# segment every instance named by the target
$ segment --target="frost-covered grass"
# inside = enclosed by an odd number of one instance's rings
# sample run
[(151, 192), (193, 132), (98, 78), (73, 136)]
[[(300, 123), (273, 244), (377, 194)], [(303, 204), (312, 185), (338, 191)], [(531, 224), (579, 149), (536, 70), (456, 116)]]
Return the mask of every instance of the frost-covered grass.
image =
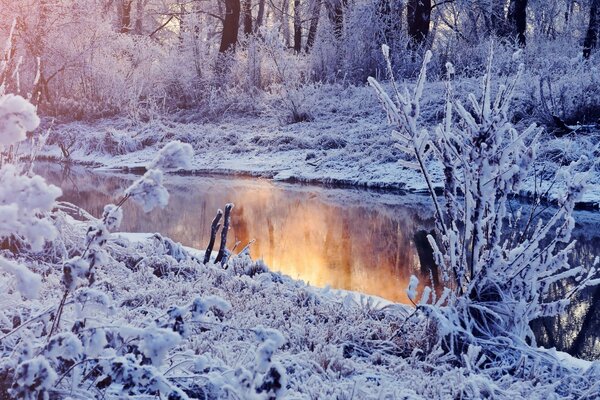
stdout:
[[(88, 374), (98, 358), (136, 354), (150, 365), (171, 384), (185, 390), (191, 398), (251, 398), (250, 393), (242, 394), (244, 375), (259, 376), (261, 333), (276, 328), (283, 337), (283, 343), (270, 360), (281, 367), (287, 378), (285, 398), (349, 398), (430, 399), (478, 398), (515, 399), (574, 398), (590, 389), (588, 398), (593, 398), (597, 370), (589, 363), (563, 362), (563, 368), (552, 370), (543, 364), (525, 366), (514, 375), (495, 376), (479, 371), (477, 366), (459, 367), (445, 362), (443, 353), (429, 353), (434, 343), (435, 329), (423, 319), (404, 320), (411, 311), (405, 306), (379, 304), (366, 297), (346, 296), (309, 287), (302, 283), (266, 270), (264, 265), (243, 257), (233, 259), (227, 269), (212, 265), (202, 265), (185, 252), (176, 259), (170, 255), (163, 239), (151, 238), (133, 242), (116, 235), (110, 238), (106, 247), (109, 260), (98, 272), (94, 289), (83, 288), (76, 291), (66, 307), (58, 333), (76, 332), (76, 336), (94, 343), (107, 342), (104, 352), (97, 346), (93, 357), (89, 344), (85, 349), (67, 353), (82, 363), (69, 371), (65, 360), (49, 361), (52, 366), (60, 365), (48, 386), (50, 394), (59, 396), (120, 398), (128, 392), (122, 385), (103, 386), (104, 374)], [(38, 300), (22, 300), (11, 279), (3, 279), (1, 352), (3, 356), (4, 385), (11, 381), (7, 370), (27, 349), (50, 357), (46, 336), (52, 314), (47, 311), (60, 302), (62, 272), (33, 255), (28, 263), (34, 271), (44, 274), (44, 286)], [(179, 338), (165, 334), (165, 340), (152, 339), (152, 348), (136, 347), (136, 337), (168, 320), (167, 312), (171, 307), (192, 304), (196, 298), (208, 299), (221, 298), (230, 307), (214, 308), (198, 321), (184, 314), (185, 334)], [(73, 248), (81, 247), (87, 224), (76, 222), (64, 214), (58, 218), (62, 241)], [(111, 349), (111, 335), (118, 335), (131, 346)], [(84, 362), (79, 353), (87, 354), (88, 362)], [(13, 334), (12, 327), (25, 325)]]
[[(426, 190), (425, 183), (417, 172), (396, 163), (403, 153), (396, 149), (377, 99), (368, 87), (321, 85), (316, 93), (311, 92), (304, 106), (311, 110), (312, 120), (291, 124), (285, 121), (286, 110), (275, 104), (255, 115), (223, 114), (219, 118), (203, 119), (198, 114), (182, 112), (168, 117), (160, 117), (148, 122), (136, 122), (126, 119), (108, 119), (91, 123), (75, 122), (53, 126), (49, 144), (42, 154), (61, 160), (63, 155), (57, 144), (70, 144), (71, 160), (112, 168), (140, 167), (145, 165), (166, 142), (175, 139), (191, 144), (196, 152), (189, 171), (218, 173), (240, 173), (270, 177), (280, 180), (293, 180), (348, 184), (375, 187), (389, 187), (420, 191)], [(545, 160), (537, 170), (545, 172), (549, 176), (559, 166), (579, 157), (582, 152), (590, 152), (598, 144), (597, 133), (584, 130), (559, 138), (548, 132), (553, 127), (547, 126), (547, 131), (542, 134), (541, 159)], [(421, 115), (426, 125), (433, 126), (442, 119), (444, 86), (442, 82), (429, 82), (425, 85)], [(523, 111), (530, 107), (532, 93), (527, 85), (521, 84), (517, 89), (516, 98), (512, 111), (521, 119), (517, 126), (525, 126), (531, 122), (546, 123), (538, 108), (533, 113)], [(588, 189), (583, 197), (582, 202), (597, 203), (600, 199), (600, 173), (594, 170)], [(454, 84), (458, 99), (470, 92), (478, 93), (478, 80), (462, 78)], [(441, 170), (434, 167), (432, 173), (435, 182), (441, 182), (442, 176)], [(529, 185), (531, 193), (536, 189), (533, 176)], [(497, 78), (500, 83), (507, 78)]]

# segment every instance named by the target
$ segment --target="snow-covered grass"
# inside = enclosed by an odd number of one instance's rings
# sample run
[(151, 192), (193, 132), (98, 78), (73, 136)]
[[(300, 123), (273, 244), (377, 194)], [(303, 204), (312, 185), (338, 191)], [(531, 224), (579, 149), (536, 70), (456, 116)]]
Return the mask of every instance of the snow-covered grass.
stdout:
[[(0, 280), (5, 294), (3, 298), (1, 347), (4, 390), (11, 380), (11, 367), (29, 352), (41, 353), (51, 360), (48, 365), (39, 365), (40, 369), (56, 368), (55, 374), (49, 374), (45, 387), (50, 395), (77, 398), (95, 397), (120, 398), (129, 392), (141, 394), (139, 385), (128, 388), (118, 383), (106, 386), (106, 373), (92, 370), (101, 360), (133, 354), (145, 365), (193, 398), (267, 398), (264, 392), (254, 393), (263, 362), (280, 366), (286, 382), (282, 398), (347, 398), (432, 399), (477, 398), (516, 399), (574, 398), (579, 394), (591, 399), (596, 393), (597, 366), (588, 362), (564, 360), (561, 368), (553, 369), (543, 364), (563, 355), (541, 356), (539, 365), (526, 365), (514, 375), (495, 376), (480, 371), (476, 365), (461, 367), (446, 363), (442, 353), (429, 353), (435, 341), (435, 332), (425, 319), (415, 318), (405, 322), (410, 310), (404, 306), (379, 303), (369, 298), (316, 289), (266, 269), (264, 265), (244, 257), (234, 258), (227, 269), (212, 265), (203, 266), (186, 252), (177, 261), (161, 239), (136, 236), (133, 241), (119, 234), (110, 237), (106, 246), (108, 262), (98, 270), (94, 289), (82, 288), (73, 293), (73, 300), (67, 303), (59, 330), (64, 335), (74, 331), (70, 344), (62, 343), (52, 352), (44, 334), (48, 330), (53, 308), (60, 302), (61, 272), (34, 255), (29, 264), (33, 270), (44, 275), (44, 285), (38, 300), (22, 300), (9, 279)], [(184, 334), (172, 337), (165, 332), (161, 341), (144, 342), (143, 336), (168, 324), (174, 305), (182, 309), (199, 297), (206, 300), (220, 298), (223, 303), (197, 320), (185, 313), (179, 326)], [(62, 241), (73, 248), (82, 247), (87, 225), (62, 214), (58, 219)], [(266, 335), (277, 335), (269, 329), (277, 329), (284, 340), (271, 357), (261, 358)], [(73, 364), (51, 354), (62, 352), (78, 360)], [(79, 341), (91, 343), (81, 351)], [(80, 350), (66, 353), (68, 345)], [(151, 390), (139, 398), (152, 398)]]
[[(53, 126), (48, 146), (41, 154), (56, 159), (64, 158), (58, 144), (69, 144), (71, 161), (88, 163), (107, 168), (128, 168), (143, 167), (166, 142), (175, 139), (191, 144), (196, 152), (188, 171), (233, 174), (245, 174), (269, 177), (279, 180), (294, 180), (423, 191), (427, 188), (420, 175), (396, 162), (403, 154), (396, 148), (376, 97), (368, 87), (322, 85), (316, 93), (311, 93), (304, 106), (311, 111), (312, 120), (291, 124), (285, 122), (286, 110), (272, 106), (255, 115), (222, 114), (219, 119), (203, 120), (193, 113), (182, 112), (176, 115), (159, 117), (148, 122), (134, 122), (125, 118), (101, 120), (91, 123), (75, 122)], [(560, 165), (578, 157), (583, 152), (590, 152), (598, 143), (597, 135), (589, 132), (574, 133), (558, 139), (546, 131), (542, 136), (542, 158), (548, 160), (538, 170), (546, 169), (548, 175)], [(428, 82), (425, 87), (421, 114), (425, 123), (432, 126), (441, 121), (443, 106), (443, 82)], [(521, 119), (518, 125), (523, 126), (533, 121), (543, 122), (537, 114), (523, 115), (521, 111), (532, 95), (523, 84), (517, 91), (515, 109)], [(592, 204), (600, 201), (600, 174), (596, 170), (581, 202)], [(478, 92), (478, 81), (474, 79), (460, 79), (453, 88), (459, 98), (470, 92)], [(442, 170), (434, 166), (432, 173), (434, 181), (441, 182)], [(533, 176), (528, 185), (532, 193), (535, 189)]]

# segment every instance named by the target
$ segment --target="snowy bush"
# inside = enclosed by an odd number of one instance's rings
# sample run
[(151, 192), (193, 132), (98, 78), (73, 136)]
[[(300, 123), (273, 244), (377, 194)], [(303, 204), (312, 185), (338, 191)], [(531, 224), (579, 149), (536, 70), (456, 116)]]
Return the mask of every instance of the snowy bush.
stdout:
[[(449, 80), (444, 121), (434, 129), (424, 128), (420, 122), (420, 104), (426, 78), (426, 69), (432, 54), (427, 53), (414, 92), (401, 91), (392, 78), (393, 96), (389, 96), (376, 80), (369, 79), (387, 112), (398, 148), (411, 157), (410, 161), (402, 161), (403, 165), (419, 170), (427, 184), (435, 209), (438, 241), (429, 235), (436, 261), (442, 272), (442, 280), (450, 292), (442, 301), (443, 307), (419, 305), (437, 322), (443, 349), (459, 357), (469, 346), (480, 346), (487, 360), (484, 365), (498, 367), (500, 371), (510, 371), (520, 359), (531, 352), (526, 343), (536, 343), (529, 325), (534, 318), (562, 314), (574, 294), (586, 287), (599, 284), (600, 280), (595, 279), (597, 267), (569, 266), (568, 257), (573, 248), (570, 234), (574, 226), (573, 209), (585, 188), (587, 175), (583, 166), (587, 161), (584, 156), (558, 171), (555, 182), (562, 184), (558, 198), (558, 208), (549, 219), (541, 221), (533, 206), (528, 216), (513, 208), (512, 202), (534, 166), (541, 131), (534, 124), (518, 132), (510, 122), (510, 107), (518, 76), (506, 86), (500, 86), (493, 98), (491, 80), (492, 56), (488, 61), (481, 98), (470, 94), (468, 107), (455, 97)], [(436, 193), (430, 171), (432, 160), (439, 162), (444, 170), (444, 191), (442, 199)], [(549, 294), (553, 285), (568, 279), (570, 289), (564, 298), (550, 300)], [(409, 291), (414, 299), (415, 283), (411, 281)], [(538, 205), (543, 192), (534, 193)], [(383, 52), (389, 64), (388, 49), (384, 45)]]
[[(56, 200), (61, 194), (61, 190), (55, 186), (49, 185), (40, 176), (28, 176), (23, 172), (24, 166), (17, 163), (9, 162), (17, 157), (16, 152), (8, 151), (13, 146), (26, 139), (26, 133), (37, 128), (40, 122), (33, 105), (20, 96), (0, 94), (0, 238), (3, 242), (0, 248), (10, 247), (11, 242), (17, 246), (28, 246), (34, 252), (41, 251), (46, 241), (54, 239), (57, 233), (53, 223), (45, 217), (53, 208)], [(33, 298), (37, 297), (41, 284), (41, 278), (26, 267), (14, 261), (6, 259), (0, 254), (0, 269), (15, 276), (17, 283), (17, 289), (28, 298)]]

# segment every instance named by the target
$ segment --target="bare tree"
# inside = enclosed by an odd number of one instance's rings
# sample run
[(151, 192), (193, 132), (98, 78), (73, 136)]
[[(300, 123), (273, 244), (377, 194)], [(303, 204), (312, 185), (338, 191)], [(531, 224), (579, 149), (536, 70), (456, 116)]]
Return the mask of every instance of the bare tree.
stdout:
[(241, 7), (240, 0), (225, 0), (225, 17), (223, 23), (223, 28), (221, 42), (219, 52), (223, 53), (229, 50), (234, 50), (238, 39), (238, 35), (240, 15)]
[(316, 37), (320, 15), (321, 5), (321, 0), (312, 0), (312, 7), (311, 16), (308, 34), (305, 49), (307, 53), (308, 53), (314, 44)]
[(515, 35), (517, 39), (520, 46), (524, 47), (526, 44), (526, 36), (525, 36), (527, 25), (527, 0), (511, 0), (509, 6), (507, 18), (508, 25), (510, 26), (511, 35)]
[(252, 24), (252, 9), (251, 11), (252, 5), (251, 0), (244, 0), (243, 3), (243, 12), (244, 30), (244, 34), (247, 36), (251, 35), (253, 31)]
[(420, 46), (426, 41), (430, 28), (432, 5), (430, 0), (409, 0), (407, 3), (407, 21), (408, 33), (412, 41), (411, 45)]
[(584, 58), (589, 59), (590, 56), (593, 49), (597, 48), (598, 37), (600, 29), (600, 0), (592, 0), (591, 7), (590, 5), (589, 23), (584, 42), (583, 49), (583, 54)]
[(258, 29), (262, 26), (264, 18), (265, 10), (265, 0), (259, 0), (258, 10), (257, 15), (256, 22), (254, 27), (254, 31), (258, 33)]
[(121, 33), (129, 33), (132, 31), (131, 20), (131, 14), (132, 10), (133, 0), (121, 0), (118, 4), (119, 25), (119, 29)]
[(328, 13), (329, 18), (333, 26), (335, 36), (339, 39), (342, 37), (343, 31), (344, 10), (347, 4), (347, 0), (327, 0), (325, 3)]
[(147, 3), (147, 0), (137, 0), (136, 3), (136, 9), (134, 29), (134, 33), (138, 35), (144, 34), (143, 33), (143, 23), (144, 17), (145, 7)]
[(280, 11), (281, 32), (285, 42), (286, 46), (290, 46), (290, 35), (289, 16), (290, 0), (282, 0), (282, 5)]
[(301, 19), (300, 0), (294, 0), (294, 50), (296, 53), (300, 53), (302, 48), (302, 25)]

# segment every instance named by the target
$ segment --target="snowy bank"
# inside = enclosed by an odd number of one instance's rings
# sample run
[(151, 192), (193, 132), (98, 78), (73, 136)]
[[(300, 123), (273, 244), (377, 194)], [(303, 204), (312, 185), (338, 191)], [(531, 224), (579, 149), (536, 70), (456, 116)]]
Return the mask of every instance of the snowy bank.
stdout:
[[(193, 114), (183, 114), (169, 118), (163, 117), (147, 122), (135, 122), (125, 119), (108, 119), (90, 123), (75, 122), (53, 126), (49, 144), (42, 152), (43, 156), (58, 160), (65, 158), (60, 146), (67, 146), (71, 161), (90, 164), (101, 168), (142, 170), (164, 144), (175, 138), (193, 146), (195, 154), (192, 164), (186, 171), (190, 173), (237, 174), (266, 177), (277, 180), (311, 182), (397, 189), (413, 192), (425, 192), (426, 186), (419, 173), (398, 163), (403, 153), (395, 147), (390, 128), (371, 89), (364, 87), (349, 87), (343, 90), (324, 87), (322, 97), (315, 101), (312, 121), (286, 124), (274, 113), (240, 116), (224, 114), (219, 121), (201, 121)], [(598, 143), (597, 134), (589, 133), (576, 133), (560, 138), (544, 132), (541, 158), (545, 160), (538, 170), (548, 172), (590, 150)], [(433, 127), (439, 120), (439, 113), (443, 106), (443, 83), (433, 82), (426, 87), (422, 113), (428, 115), (428, 124)], [(582, 198), (582, 203), (592, 207), (600, 201), (600, 171), (595, 167), (589, 188)], [(477, 90), (477, 81), (463, 80), (458, 85), (462, 93)], [(432, 165), (432, 178), (439, 183), (443, 179), (440, 166)], [(532, 178), (522, 193), (533, 193), (537, 185)], [(549, 195), (557, 193), (554, 187)]]

